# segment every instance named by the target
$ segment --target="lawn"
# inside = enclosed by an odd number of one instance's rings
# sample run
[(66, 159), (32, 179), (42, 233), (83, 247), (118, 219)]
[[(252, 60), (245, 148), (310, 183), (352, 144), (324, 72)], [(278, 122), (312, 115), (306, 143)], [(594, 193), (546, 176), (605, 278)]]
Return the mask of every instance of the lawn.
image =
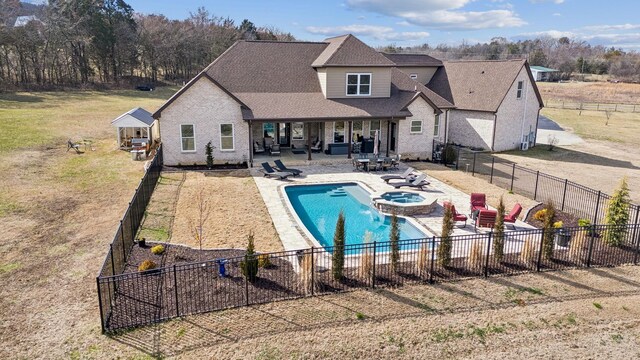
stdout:
[(605, 111), (581, 111), (575, 110), (546, 108), (541, 111), (541, 114), (559, 123), (563, 128), (571, 130), (584, 139), (590, 139), (608, 141), (615, 143), (637, 145), (638, 135), (640, 131), (640, 113), (609, 112), (610, 117), (608, 120)]

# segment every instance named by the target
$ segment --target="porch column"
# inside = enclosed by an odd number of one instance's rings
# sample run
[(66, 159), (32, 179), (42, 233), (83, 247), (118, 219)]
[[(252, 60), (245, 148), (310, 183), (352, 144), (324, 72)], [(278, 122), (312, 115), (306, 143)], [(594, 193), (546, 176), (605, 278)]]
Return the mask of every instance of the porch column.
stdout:
[(311, 161), (312, 159), (311, 151), (312, 146), (311, 131), (311, 123), (308, 123), (307, 126), (307, 147), (308, 157), (308, 161)]
[(248, 123), (249, 131), (249, 163), (249, 167), (253, 167), (253, 141), (252, 126), (252, 122), (250, 119)]
[(386, 153), (386, 157), (389, 157), (390, 139), (390, 130), (391, 120), (388, 120), (387, 125), (387, 140)]
[(349, 121), (348, 124), (348, 154), (347, 158), (350, 159), (352, 158), (352, 154), (351, 156), (352, 150), (352, 121)]
[(122, 143), (121, 136), (121, 128), (119, 127), (117, 127), (118, 141), (118, 145), (117, 143), (118, 148), (121, 148)]

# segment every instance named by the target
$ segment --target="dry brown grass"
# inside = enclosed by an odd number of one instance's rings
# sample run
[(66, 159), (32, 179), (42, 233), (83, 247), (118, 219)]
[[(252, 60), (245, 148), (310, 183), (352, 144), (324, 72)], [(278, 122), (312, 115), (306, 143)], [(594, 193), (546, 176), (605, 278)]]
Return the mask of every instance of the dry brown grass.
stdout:
[(206, 173), (198, 172), (187, 172), (185, 181), (181, 188), (179, 197), (177, 201), (175, 218), (171, 232), (171, 242), (182, 244), (197, 248), (198, 243), (189, 230), (189, 220), (194, 221), (198, 218), (197, 210), (194, 205), (201, 188), (205, 190), (204, 194), (211, 209), (211, 213), (203, 228), (203, 248), (247, 248), (246, 238), (250, 231), (254, 233), (256, 251), (264, 252), (283, 251), (282, 244), (272, 222), (262, 198), (253, 179), (249, 174), (248, 170), (231, 171)]
[(597, 82), (578, 82), (556, 83), (538, 82), (537, 85), (544, 100), (552, 100), (581, 102), (600, 103), (622, 103), (637, 104), (640, 91), (640, 84)]

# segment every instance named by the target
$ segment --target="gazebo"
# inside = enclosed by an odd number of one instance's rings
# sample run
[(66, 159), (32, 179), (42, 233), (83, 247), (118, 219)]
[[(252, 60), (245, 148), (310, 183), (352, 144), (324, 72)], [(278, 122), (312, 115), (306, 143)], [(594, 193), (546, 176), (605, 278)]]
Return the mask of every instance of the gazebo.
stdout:
[(128, 149), (134, 146), (150, 145), (153, 140), (157, 138), (157, 124), (151, 113), (139, 107), (131, 110), (121, 115), (112, 121), (112, 125), (117, 128), (118, 140), (119, 148)]

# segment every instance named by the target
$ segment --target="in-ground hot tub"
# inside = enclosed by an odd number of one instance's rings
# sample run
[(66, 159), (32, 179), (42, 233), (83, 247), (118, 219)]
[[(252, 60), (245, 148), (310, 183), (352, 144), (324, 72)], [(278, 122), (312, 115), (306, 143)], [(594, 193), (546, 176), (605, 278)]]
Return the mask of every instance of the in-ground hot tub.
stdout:
[(408, 191), (391, 191), (380, 194), (374, 194), (371, 196), (373, 205), (380, 211), (386, 213), (395, 213), (398, 215), (408, 216), (423, 215), (431, 213), (435, 208), (437, 204), (437, 199), (416, 192)]

